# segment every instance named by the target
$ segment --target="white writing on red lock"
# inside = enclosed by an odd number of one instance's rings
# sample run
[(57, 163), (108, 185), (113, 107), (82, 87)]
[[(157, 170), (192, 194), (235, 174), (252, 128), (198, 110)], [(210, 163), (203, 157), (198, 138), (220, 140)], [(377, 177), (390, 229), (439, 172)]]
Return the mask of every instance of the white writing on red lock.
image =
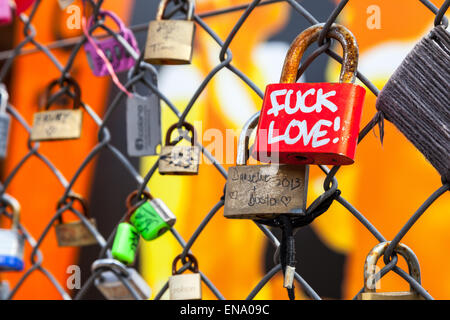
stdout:
[[(312, 88), (302, 93), (299, 89), (296, 93), (295, 106), (291, 97), (295, 91), (290, 89), (275, 90), (270, 93), (271, 108), (267, 111), (267, 115), (273, 115), (275, 119), (281, 111), (287, 114), (294, 114), (300, 111), (305, 114), (314, 112), (319, 113), (326, 109), (334, 113), (339, 109), (334, 103), (327, 99), (336, 95), (336, 91), (334, 90), (324, 93), (322, 88), (318, 89), (316, 94), (316, 89)], [(292, 119), (286, 128), (284, 133), (274, 137), (274, 130), (275, 120), (270, 121), (268, 132), (268, 144), (272, 144), (283, 140), (287, 144), (291, 145), (296, 143), (302, 138), (305, 146), (311, 142), (311, 146), (314, 148), (320, 147), (329, 143), (331, 138), (324, 138), (328, 133), (327, 127), (333, 127), (334, 132), (340, 130), (340, 117), (336, 117), (333, 122), (325, 119), (319, 119), (314, 125), (308, 124), (307, 120), (302, 120)], [(316, 99), (314, 104), (308, 106), (306, 103), (306, 97), (315, 95)], [(291, 138), (291, 130), (296, 127), (298, 128), (298, 134)], [(336, 144), (340, 139), (336, 137), (331, 141)], [(284, 103), (279, 103), (284, 95)], [(308, 133), (308, 125), (310, 129)]]

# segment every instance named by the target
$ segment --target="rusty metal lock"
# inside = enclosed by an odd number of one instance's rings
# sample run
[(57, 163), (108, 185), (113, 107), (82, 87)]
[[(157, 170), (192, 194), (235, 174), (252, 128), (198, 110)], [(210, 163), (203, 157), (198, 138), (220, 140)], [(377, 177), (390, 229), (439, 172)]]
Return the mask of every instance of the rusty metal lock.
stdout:
[(196, 141), (196, 132), (194, 128), (191, 124), (185, 122), (181, 125), (186, 128), (191, 134), (191, 146), (175, 145), (175, 142), (171, 142), (171, 135), (178, 125), (177, 123), (171, 126), (166, 133), (165, 144), (161, 149), (161, 151), (158, 169), (160, 174), (187, 175), (194, 175), (198, 174), (200, 154), (200, 148), (195, 145)]
[[(409, 292), (376, 292), (376, 282), (380, 279), (375, 279), (376, 264), (379, 259), (383, 255), (390, 243), (391, 242), (382, 242), (377, 245), (371, 250), (366, 259), (364, 267), (364, 291), (357, 298), (361, 300), (423, 300), (422, 296), (415, 292), (411, 285)], [(401, 255), (406, 261), (408, 266), (409, 273), (420, 285), (421, 279), (420, 266), (417, 257), (411, 249), (400, 242), (396, 247), (395, 252)]]
[(170, 0), (161, 0), (157, 13), (156, 20), (150, 22), (149, 26), (144, 58), (147, 63), (154, 64), (166, 64), (171, 65), (190, 64), (192, 56), (195, 31), (195, 23), (192, 21), (195, 8), (194, 0), (187, 0), (188, 4), (187, 20), (163, 20), (163, 14)]
[(177, 274), (176, 265), (179, 260), (183, 257), (179, 255), (174, 259), (172, 267), (172, 275), (169, 279), (169, 284), (170, 300), (202, 300), (201, 280), (201, 276), (198, 270), (198, 263), (195, 257), (191, 254), (187, 254), (187, 258), (193, 265), (193, 267), (188, 268), (194, 273), (190, 274)]
[(24, 256), (24, 248), (25, 236), (19, 231), (20, 217), (20, 204), (16, 199), (7, 194), (3, 194), (2, 201), (4, 203), (12, 209), (12, 225), (10, 229), (0, 229), (0, 271), (22, 271), (24, 267), (23, 254)]
[(320, 33), (323, 28), (323, 23), (311, 27), (302, 32), (293, 42), (286, 56), (279, 84), (271, 84), (267, 86), (261, 111), (255, 145), (252, 156), (262, 162), (275, 162), (287, 164), (313, 164), (344, 165), (353, 164), (357, 144), (365, 91), (363, 87), (355, 84), (358, 59), (358, 48), (356, 40), (350, 31), (343, 26), (335, 24), (331, 26), (327, 36), (338, 40), (343, 48), (343, 62), (339, 83), (296, 83), (297, 70), (304, 52), (308, 46), (318, 39)]
[[(62, 247), (69, 246), (73, 246), (75, 247), (93, 245), (98, 243), (95, 237), (89, 230), (85, 224), (80, 220), (72, 222), (65, 223), (63, 222), (62, 213), (61, 214), (56, 225), (55, 224), (55, 229), (58, 245)], [(75, 194), (72, 194), (67, 197), (67, 199), (77, 201), (81, 204), (82, 210), (83, 215), (85, 215), (89, 222), (95, 229), (96, 223), (95, 219), (90, 217), (85, 200), (79, 195)], [(58, 210), (65, 204), (59, 203), (57, 207)]]
[[(130, 288), (133, 290), (139, 299), (146, 300), (150, 298), (151, 294), (151, 289), (139, 273), (133, 268), (128, 268), (120, 262), (114, 259), (101, 259), (96, 261), (91, 265), (92, 272), (96, 272), (104, 268), (104, 270), (99, 277), (95, 279), (94, 284), (105, 297), (107, 300), (136, 300), (136, 297), (131, 292)], [(129, 289), (125, 283), (127, 283), (130, 287)]]
[(258, 121), (258, 114), (255, 114), (244, 126), (240, 135), (239, 140), (237, 154), (236, 166), (229, 168), (225, 194), (224, 217), (229, 218), (265, 219), (273, 218), (282, 214), (296, 216), (300, 216), (305, 215), (308, 177), (308, 173), (309, 167), (302, 165), (246, 165), (248, 158), (248, 149), (250, 130), (254, 129)]
[[(58, 79), (51, 82), (47, 89), (46, 96), (46, 103), (45, 108), (47, 111), (36, 112), (33, 117), (33, 123), (31, 131), (31, 140), (34, 141), (60, 140), (77, 139), (81, 136), (83, 113), (80, 107), (81, 103), (81, 91), (79, 85), (71, 78), (65, 78), (63, 81), (63, 85), (67, 85), (69, 87), (63, 87), (55, 96), (50, 97), (52, 89), (60, 83)], [(71, 96), (67, 92), (68, 88), (73, 88), (73, 109), (61, 109), (49, 111), (50, 105), (58, 98), (63, 95)]]

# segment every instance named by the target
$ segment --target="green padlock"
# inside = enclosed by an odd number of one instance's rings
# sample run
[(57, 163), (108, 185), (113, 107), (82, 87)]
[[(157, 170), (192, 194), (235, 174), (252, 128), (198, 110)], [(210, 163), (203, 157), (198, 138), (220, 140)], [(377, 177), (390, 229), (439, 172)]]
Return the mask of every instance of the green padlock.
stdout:
[[(167, 231), (175, 224), (176, 218), (169, 208), (165, 205), (163, 201), (159, 199), (154, 199), (147, 191), (143, 193), (149, 200), (137, 208), (131, 216), (130, 221), (136, 228), (140, 235), (147, 241), (156, 239)], [(137, 190), (129, 195), (127, 202), (127, 207), (132, 211), (132, 202), (137, 194)]]
[(126, 264), (131, 264), (134, 262), (139, 241), (139, 234), (137, 229), (131, 224), (127, 222), (123, 222), (118, 225), (112, 248), (112, 256), (116, 259)]

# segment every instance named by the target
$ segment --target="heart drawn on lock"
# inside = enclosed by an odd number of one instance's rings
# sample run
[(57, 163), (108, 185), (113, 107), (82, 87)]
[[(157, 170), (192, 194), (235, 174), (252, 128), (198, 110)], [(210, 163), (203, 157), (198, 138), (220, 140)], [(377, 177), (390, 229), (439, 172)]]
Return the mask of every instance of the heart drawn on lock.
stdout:
[(282, 203), (287, 207), (290, 202), (292, 198), (289, 196), (290, 197), (286, 196), (282, 196), (280, 199), (281, 203)]

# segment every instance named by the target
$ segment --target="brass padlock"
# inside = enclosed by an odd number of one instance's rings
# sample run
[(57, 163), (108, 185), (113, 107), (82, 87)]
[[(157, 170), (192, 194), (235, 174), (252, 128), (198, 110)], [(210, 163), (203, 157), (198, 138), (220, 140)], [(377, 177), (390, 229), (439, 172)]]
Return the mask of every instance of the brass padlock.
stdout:
[(179, 255), (174, 259), (172, 267), (172, 275), (169, 279), (169, 284), (170, 300), (202, 300), (201, 280), (201, 276), (198, 270), (198, 264), (196, 259), (192, 254), (187, 254), (186, 256), (192, 265), (188, 268), (194, 273), (190, 274), (177, 274), (176, 266), (177, 262), (183, 257)]
[[(95, 237), (89, 230), (85, 224), (80, 220), (72, 222), (64, 223), (62, 217), (62, 212), (58, 220), (57, 224), (55, 225), (55, 229), (58, 245), (62, 247), (69, 246), (84, 246), (93, 245), (98, 243)], [(80, 195), (72, 194), (67, 197), (68, 200), (78, 201), (81, 205), (83, 215), (85, 215), (89, 222), (95, 229), (96, 223), (95, 219), (90, 217), (88, 212), (87, 205), (84, 199)], [(65, 204), (59, 203), (57, 207), (58, 210)]]
[[(63, 86), (58, 93), (51, 97), (51, 91), (55, 86), (59, 84), (59, 80), (53, 80), (47, 89), (46, 96), (46, 103), (45, 107), (46, 111), (41, 111), (34, 114), (33, 119), (33, 123), (31, 131), (31, 141), (37, 141), (60, 140), (76, 139), (80, 138), (81, 134), (83, 114), (81, 107), (81, 91), (77, 83), (71, 78), (65, 78), (63, 81)], [(61, 97), (62, 95), (66, 95), (73, 99), (73, 109), (68, 109), (48, 110), (53, 101)], [(73, 98), (66, 91), (73, 87)]]
[[(130, 288), (133, 290), (139, 299), (146, 300), (150, 298), (151, 294), (151, 289), (145, 281), (134, 268), (127, 267), (120, 262), (114, 259), (106, 259), (97, 260), (91, 265), (92, 272), (101, 272), (98, 278), (95, 279), (94, 284), (105, 297), (107, 300), (136, 300), (136, 298), (130, 290)], [(127, 283), (130, 287), (129, 289), (125, 283)], [(105, 270), (102, 273), (101, 270)]]
[(229, 168), (225, 194), (224, 217), (229, 218), (266, 219), (275, 217), (282, 214), (296, 216), (301, 216), (305, 214), (306, 208), (307, 185), (308, 181), (308, 173), (309, 167), (302, 165), (280, 165), (276, 164), (268, 165), (246, 165), (249, 153), (248, 148), (250, 131), (256, 127), (259, 119), (258, 114), (255, 114), (244, 126), (239, 138), (237, 154), (236, 166)]
[(188, 6), (187, 20), (163, 20), (163, 14), (168, 4), (169, 0), (161, 0), (157, 13), (156, 20), (150, 22), (149, 26), (144, 58), (145, 62), (152, 64), (166, 64), (170, 65), (187, 64), (191, 63), (195, 30), (195, 24), (192, 20), (194, 12), (194, 0), (187, 0)]
[(196, 133), (194, 128), (190, 123), (185, 122), (181, 125), (186, 128), (191, 134), (191, 146), (177, 145), (171, 141), (171, 133), (177, 128), (178, 124), (174, 124), (168, 129), (165, 140), (165, 144), (161, 149), (161, 151), (158, 170), (160, 174), (187, 175), (194, 175), (198, 173), (200, 154), (200, 148), (195, 145), (196, 141)]
[[(357, 298), (361, 300), (421, 300), (424, 298), (420, 295), (410, 286), (410, 291), (406, 292), (376, 292), (376, 284), (379, 279), (375, 279), (377, 261), (383, 255), (390, 243), (391, 242), (381, 242), (371, 250), (366, 259), (364, 267), (364, 291)], [(396, 247), (395, 252), (401, 255), (406, 261), (408, 266), (409, 273), (420, 285), (421, 279), (420, 266), (417, 257), (411, 249), (400, 242)]]

